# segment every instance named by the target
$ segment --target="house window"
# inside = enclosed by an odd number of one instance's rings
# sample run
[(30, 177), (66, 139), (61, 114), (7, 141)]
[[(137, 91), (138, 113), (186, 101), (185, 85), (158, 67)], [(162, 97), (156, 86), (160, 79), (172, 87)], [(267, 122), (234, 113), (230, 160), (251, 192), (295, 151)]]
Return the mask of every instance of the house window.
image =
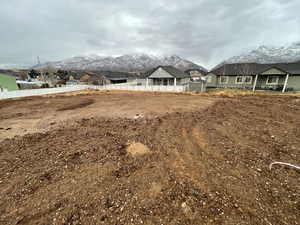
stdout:
[(161, 85), (162, 81), (162, 79), (158, 79), (160, 78), (156, 79), (153, 79), (153, 84), (156, 85)]
[(220, 76), (220, 84), (227, 84), (228, 82), (228, 76)]
[(163, 79), (163, 85), (166, 86), (168, 85), (168, 79)]
[(174, 85), (174, 79), (172, 78), (170, 79), (169, 80), (169, 85)]
[(212, 76), (208, 76), (207, 79), (207, 83), (211, 83), (212, 81)]
[(236, 79), (236, 84), (242, 84), (243, 82), (243, 77), (241, 76), (237, 76)]
[(252, 82), (252, 76), (246, 76), (244, 81), (246, 85), (247, 84), (251, 84)]
[(251, 84), (252, 82), (252, 76), (237, 76), (236, 79), (236, 84), (244, 84), (242, 83), (247, 84)]
[(277, 76), (268, 76), (266, 83), (266, 84), (273, 85), (277, 85), (278, 83), (279, 77)]

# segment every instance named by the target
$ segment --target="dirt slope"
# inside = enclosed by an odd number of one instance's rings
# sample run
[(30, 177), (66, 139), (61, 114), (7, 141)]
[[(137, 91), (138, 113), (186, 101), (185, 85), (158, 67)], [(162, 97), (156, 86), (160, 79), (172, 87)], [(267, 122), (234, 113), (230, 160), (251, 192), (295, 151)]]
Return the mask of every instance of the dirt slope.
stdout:
[[(245, 97), (224, 99), (204, 110), (194, 110), (187, 112), (174, 112), (136, 120), (125, 118), (100, 118), (82, 119), (66, 126), (40, 134), (32, 134), (0, 142), (0, 224), (166, 224), (170, 225), (181, 224), (269, 224), (300, 224), (300, 172), (278, 166), (270, 171), (267, 166), (274, 161), (284, 161), (300, 165), (300, 98), (284, 97)], [(141, 154), (127, 153), (137, 146), (140, 148), (133, 151)]]

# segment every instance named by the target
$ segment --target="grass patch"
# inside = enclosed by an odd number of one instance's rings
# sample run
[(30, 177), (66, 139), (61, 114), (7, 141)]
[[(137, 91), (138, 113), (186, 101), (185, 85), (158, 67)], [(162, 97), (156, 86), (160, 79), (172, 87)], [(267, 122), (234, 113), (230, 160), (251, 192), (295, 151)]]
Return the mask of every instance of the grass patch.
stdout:
[(86, 89), (86, 90), (63, 93), (59, 94), (49, 95), (46, 97), (68, 96), (79, 96), (94, 95), (123, 93), (144, 92), (156, 94), (159, 93), (173, 93), (179, 95), (193, 95), (206, 96), (211, 97), (209, 96), (226, 97), (247, 96), (258, 96), (256, 95), (262, 96), (266, 95), (271, 96), (269, 95), (278, 96), (293, 96), (300, 97), (300, 92), (288, 92), (284, 93), (277, 91), (266, 91), (256, 90), (254, 93), (252, 90), (238, 89), (209, 89), (205, 92), (201, 93), (202, 92), (163, 92), (137, 91), (115, 90), (100, 90)]
[(300, 98), (300, 92), (288, 92), (284, 93), (277, 91), (265, 91), (257, 90), (254, 92), (250, 90), (236, 89), (212, 89), (207, 92), (201, 94), (203, 95), (210, 96), (233, 97), (238, 96), (258, 96), (256, 95), (262, 96), (266, 95), (281, 96), (299, 96)]

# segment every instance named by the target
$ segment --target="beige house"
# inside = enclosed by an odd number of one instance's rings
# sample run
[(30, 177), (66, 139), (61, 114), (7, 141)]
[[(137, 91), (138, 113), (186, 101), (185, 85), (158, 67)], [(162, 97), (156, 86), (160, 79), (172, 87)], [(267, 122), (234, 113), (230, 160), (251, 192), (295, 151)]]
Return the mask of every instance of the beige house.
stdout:
[(239, 88), (255, 90), (273, 90), (285, 92), (286, 91), (300, 91), (300, 63), (271, 64), (242, 63), (238, 64), (226, 64), (208, 73), (206, 77), (206, 87), (211, 88)]
[(145, 73), (143, 77), (146, 85), (155, 85), (160, 86), (158, 85), (171, 86), (184, 85), (189, 83), (190, 79), (190, 75), (186, 73), (179, 70), (172, 66), (160, 66), (158, 67), (153, 69)]

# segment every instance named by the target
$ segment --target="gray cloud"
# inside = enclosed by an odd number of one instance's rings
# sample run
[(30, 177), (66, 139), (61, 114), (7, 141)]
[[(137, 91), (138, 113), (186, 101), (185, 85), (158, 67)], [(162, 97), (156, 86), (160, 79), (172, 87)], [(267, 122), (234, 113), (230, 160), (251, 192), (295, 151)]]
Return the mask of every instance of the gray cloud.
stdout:
[(175, 0), (171, 1), (167, 0), (116, 0), (112, 1), (102, 0), (3, 0), (0, 5), (0, 64), (34, 64), (36, 56), (40, 56), (43, 61), (63, 59), (76, 55), (95, 53), (106, 55), (118, 55), (139, 52), (158, 54), (176, 54), (208, 67), (212, 67), (223, 59), (261, 45), (282, 45), (300, 40), (300, 15), (298, 11), (300, 4), (300, 0), (251, 0), (247, 1), (233, 0), (191, 0), (187, 1)]

